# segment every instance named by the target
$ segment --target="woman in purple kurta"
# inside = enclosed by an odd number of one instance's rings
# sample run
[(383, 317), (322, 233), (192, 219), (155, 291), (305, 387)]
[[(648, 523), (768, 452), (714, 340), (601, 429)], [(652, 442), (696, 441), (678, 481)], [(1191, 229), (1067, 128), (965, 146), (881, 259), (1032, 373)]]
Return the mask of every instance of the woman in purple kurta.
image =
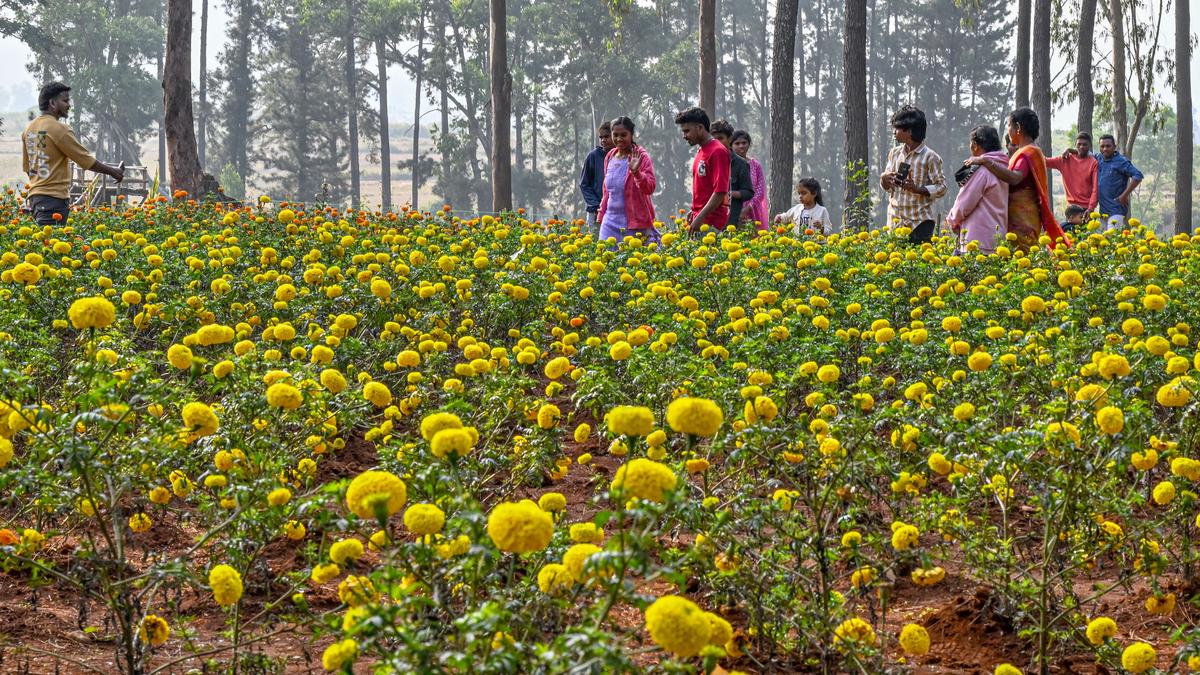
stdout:
[(733, 133), (731, 145), (734, 151), (749, 163), (750, 167), (753, 190), (753, 197), (743, 207), (741, 214), (742, 223), (754, 223), (758, 230), (762, 231), (767, 229), (768, 215), (766, 196), (766, 189), (765, 174), (761, 165), (757, 160), (747, 156), (752, 143), (750, 135), (745, 130), (738, 130)]

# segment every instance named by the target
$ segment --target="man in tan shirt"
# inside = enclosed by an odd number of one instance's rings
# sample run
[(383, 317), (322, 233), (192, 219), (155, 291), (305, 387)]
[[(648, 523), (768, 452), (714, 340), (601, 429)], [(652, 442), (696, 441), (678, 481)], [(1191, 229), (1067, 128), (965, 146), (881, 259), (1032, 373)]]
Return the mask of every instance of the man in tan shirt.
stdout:
[(23, 168), (29, 177), (28, 204), (36, 222), (42, 226), (65, 220), (69, 213), (68, 195), (71, 177), (69, 162), (73, 162), (86, 170), (105, 174), (120, 182), (124, 176), (124, 167), (110, 165), (100, 161), (79, 143), (72, 129), (60, 120), (66, 117), (70, 109), (70, 88), (61, 82), (52, 82), (43, 86), (39, 95), (39, 107), (42, 113), (27, 126), (22, 136)]

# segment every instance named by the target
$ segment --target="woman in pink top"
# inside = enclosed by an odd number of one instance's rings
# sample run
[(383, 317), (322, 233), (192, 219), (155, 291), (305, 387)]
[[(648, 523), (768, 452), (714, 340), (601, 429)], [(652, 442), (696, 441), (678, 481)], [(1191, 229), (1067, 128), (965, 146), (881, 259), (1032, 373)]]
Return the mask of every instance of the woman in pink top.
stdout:
[[(946, 222), (959, 237), (959, 250), (965, 251), (968, 242), (976, 241), (981, 252), (987, 254), (994, 252), (998, 242), (1006, 234), (1009, 203), (1009, 187), (989, 171), (973, 166), (965, 166), (958, 174), (968, 173), (953, 206), (946, 218)], [(970, 149), (973, 157), (984, 157), (1004, 162), (1009, 160), (1001, 148), (999, 134), (994, 127), (984, 125), (975, 127), (970, 134)]]
[(611, 122), (613, 147), (606, 156), (602, 197), (597, 216), (600, 227), (600, 241), (615, 238), (618, 243), (631, 234), (643, 237), (652, 242), (660, 242), (660, 236), (654, 225), (655, 213), (651, 198), (656, 188), (656, 180), (652, 162), (647, 152), (634, 141), (634, 123), (627, 117), (618, 117)]
[(748, 132), (741, 130), (736, 130), (733, 135), (731, 144), (733, 151), (747, 161), (750, 167), (753, 190), (753, 197), (748, 201), (744, 203), (740, 216), (741, 222), (753, 224), (760, 232), (768, 229), (768, 222), (765, 175), (761, 164), (755, 159), (748, 156), (748, 152), (752, 144), (752, 140)]

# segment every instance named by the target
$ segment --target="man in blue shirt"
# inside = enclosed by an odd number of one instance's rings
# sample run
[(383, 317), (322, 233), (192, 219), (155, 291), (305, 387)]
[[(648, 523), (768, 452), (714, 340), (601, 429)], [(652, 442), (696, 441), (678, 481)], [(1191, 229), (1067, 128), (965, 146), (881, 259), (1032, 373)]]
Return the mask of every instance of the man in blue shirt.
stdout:
[(611, 126), (609, 122), (604, 122), (597, 131), (598, 145), (587, 155), (581, 172), (579, 185), (586, 204), (586, 229), (594, 235), (598, 236), (600, 224), (596, 220), (603, 193), (604, 167), (606, 155), (613, 147), (611, 136)]
[(1107, 229), (1122, 229), (1129, 215), (1130, 195), (1143, 179), (1143, 174), (1125, 157), (1117, 151), (1114, 137), (1108, 133), (1100, 137), (1100, 152), (1097, 176), (1098, 190), (1098, 211), (1108, 215)]

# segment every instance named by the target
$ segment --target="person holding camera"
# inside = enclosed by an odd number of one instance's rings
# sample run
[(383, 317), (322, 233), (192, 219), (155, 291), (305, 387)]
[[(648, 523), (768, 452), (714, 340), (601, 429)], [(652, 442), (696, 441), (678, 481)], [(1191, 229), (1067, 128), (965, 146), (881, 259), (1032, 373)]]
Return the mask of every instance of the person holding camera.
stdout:
[(22, 135), (23, 169), (29, 179), (27, 196), (29, 209), (38, 225), (53, 225), (67, 220), (70, 207), (68, 200), (71, 177), (69, 162), (73, 162), (84, 169), (107, 175), (119, 182), (124, 178), (124, 164), (115, 166), (100, 161), (79, 143), (72, 129), (62, 121), (68, 114), (71, 106), (70, 87), (60, 82), (52, 82), (43, 86), (39, 94), (40, 115), (27, 126)]
[(912, 229), (909, 238), (912, 243), (922, 243), (931, 240), (935, 227), (933, 204), (947, 192), (942, 159), (924, 143), (927, 130), (927, 121), (923, 111), (910, 105), (904, 105), (892, 115), (890, 122), (897, 145), (889, 151), (886, 167), (880, 178), (880, 187), (888, 193), (887, 227), (905, 226)]

